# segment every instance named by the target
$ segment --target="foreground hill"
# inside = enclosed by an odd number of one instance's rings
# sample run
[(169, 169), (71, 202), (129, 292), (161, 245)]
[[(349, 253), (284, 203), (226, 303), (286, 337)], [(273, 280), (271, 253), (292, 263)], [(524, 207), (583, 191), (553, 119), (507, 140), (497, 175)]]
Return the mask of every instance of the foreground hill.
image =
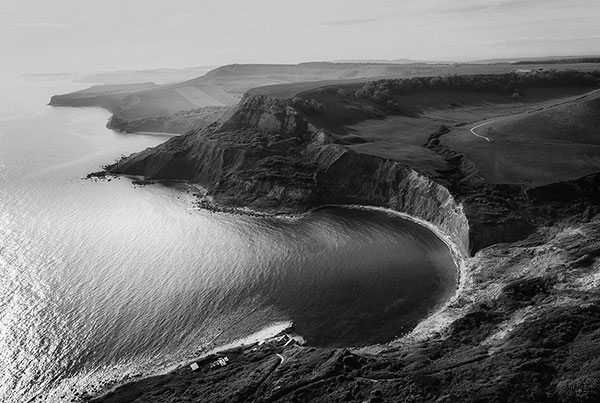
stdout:
[[(461, 262), (461, 283), (453, 300), (410, 332), (389, 345), (349, 349), (303, 347), (274, 342), (226, 352), (232, 364), (214, 371), (209, 368), (211, 357), (194, 373), (184, 366), (168, 374), (129, 383), (94, 401), (98, 402), (245, 401), (285, 402), (310, 401), (515, 402), (591, 402), (600, 400), (600, 371), (598, 338), (600, 334), (600, 293), (597, 286), (600, 275), (600, 153), (595, 149), (600, 131), (598, 103), (600, 72), (553, 71), (345, 82), (309, 83), (258, 88), (248, 92), (222, 123), (170, 139), (162, 145), (135, 154), (107, 168), (107, 173), (145, 176), (149, 180), (188, 180), (208, 188), (198, 202), (203, 207), (234, 212), (238, 206), (269, 212), (300, 212), (325, 204), (360, 204), (390, 208), (433, 223), (454, 242)], [(540, 159), (527, 159), (531, 148), (523, 140), (549, 146)], [(588, 146), (589, 154), (569, 154), (564, 144)], [(490, 155), (489, 150), (517, 155), (520, 163)], [(475, 127), (494, 119), (489, 133)], [(509, 180), (509, 171), (518, 173), (518, 180)]]

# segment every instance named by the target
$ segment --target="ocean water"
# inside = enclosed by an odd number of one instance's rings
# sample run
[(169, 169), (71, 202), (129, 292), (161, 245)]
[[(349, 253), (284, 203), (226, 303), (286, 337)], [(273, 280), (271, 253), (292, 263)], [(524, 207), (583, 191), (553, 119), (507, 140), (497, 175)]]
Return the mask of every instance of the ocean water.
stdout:
[(110, 113), (96, 108), (54, 108), (45, 105), (52, 94), (68, 92), (84, 87), (77, 83), (0, 79), (0, 401), (10, 403), (33, 401), (69, 401), (83, 391), (91, 392), (133, 376), (151, 373), (189, 359), (198, 353), (279, 323), (293, 321), (297, 332), (314, 345), (345, 346), (387, 342), (404, 333), (451, 296), (456, 286), (456, 269), (448, 247), (428, 229), (396, 215), (380, 211), (327, 207), (300, 217), (263, 218), (211, 213), (194, 208), (191, 194), (159, 186), (134, 187), (127, 178), (99, 181), (82, 179), (86, 174), (119, 157), (163, 142), (165, 137), (119, 134), (104, 128)]

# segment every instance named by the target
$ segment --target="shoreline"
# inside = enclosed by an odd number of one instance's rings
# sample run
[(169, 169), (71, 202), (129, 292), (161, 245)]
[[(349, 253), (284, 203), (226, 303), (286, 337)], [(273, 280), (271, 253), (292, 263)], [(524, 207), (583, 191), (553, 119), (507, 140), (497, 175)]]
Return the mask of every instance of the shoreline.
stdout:
[(454, 294), (440, 307), (428, 315), (421, 321), (410, 331), (394, 340), (380, 345), (375, 345), (358, 348), (359, 351), (370, 351), (377, 346), (390, 346), (402, 343), (416, 341), (428, 338), (434, 333), (440, 331), (448, 325), (452, 319), (443, 315), (448, 309), (453, 304), (461, 297), (470, 274), (466, 262), (470, 258), (462, 253), (457, 245), (450, 236), (434, 224), (402, 212), (382, 207), (362, 206), (356, 205), (354, 206), (341, 206), (369, 210), (376, 210), (394, 214), (416, 223), (428, 229), (446, 244), (452, 256), (457, 274), (456, 288)]
[[(376, 211), (397, 216), (417, 224), (430, 231), (445, 244), (452, 258), (457, 277), (454, 292), (451, 297), (426, 316), (414, 327), (408, 332), (386, 343), (363, 346), (348, 347), (348, 350), (376, 352), (414, 338), (414, 333), (425, 323), (434, 322), (453, 303), (460, 297), (468, 276), (465, 260), (469, 258), (461, 252), (459, 247), (448, 234), (434, 224), (400, 211), (378, 206), (358, 205), (326, 204), (311, 208), (303, 212), (277, 211), (270, 212), (241, 207), (229, 207), (218, 205), (213, 201), (209, 204), (202, 204), (197, 201), (200, 197), (197, 192), (204, 193), (203, 197), (207, 197), (207, 190), (201, 186), (187, 181), (149, 181), (145, 183), (135, 183), (135, 181), (145, 181), (141, 177), (109, 174), (113, 177), (126, 177), (135, 186), (159, 185), (192, 196), (194, 209), (208, 211), (212, 213), (230, 215), (241, 215), (249, 217), (262, 217), (288, 219), (300, 219), (320, 210), (331, 208), (342, 208), (350, 210)], [(223, 353), (228, 351), (255, 345), (262, 340), (278, 336), (293, 328), (293, 323), (289, 321), (267, 325), (259, 331), (225, 344), (213, 348), (204, 352), (192, 359), (188, 359), (175, 363), (156, 372), (140, 375), (142, 376), (129, 378), (124, 382), (120, 382), (92, 395), (92, 400), (102, 398), (124, 385), (157, 376), (166, 375), (200, 360), (205, 360), (213, 355)], [(431, 334), (447, 325), (447, 321), (435, 323), (434, 327), (428, 326), (425, 334), (420, 334), (419, 338), (427, 338)]]
[(289, 321), (285, 322), (277, 322), (267, 325), (263, 328), (249, 335), (242, 337), (236, 339), (223, 345), (209, 349), (193, 358), (186, 359), (172, 364), (162, 368), (154, 372), (129, 377), (126, 381), (122, 381), (103, 388), (91, 395), (86, 391), (91, 396), (91, 400), (100, 399), (115, 391), (122, 386), (145, 379), (153, 377), (166, 375), (172, 372), (190, 365), (195, 362), (208, 360), (214, 356), (242, 348), (249, 348), (267, 339), (273, 338), (290, 332), (293, 328), (293, 322)]
[[(469, 274), (465, 263), (471, 256), (462, 252), (459, 246), (453, 241), (452, 236), (447, 233), (433, 223), (406, 213), (385, 207), (365, 205), (341, 204), (324, 204), (309, 209), (303, 212), (277, 211), (272, 212), (255, 210), (245, 207), (230, 207), (222, 206), (212, 201), (210, 205), (194, 202), (194, 207), (198, 209), (220, 214), (241, 215), (251, 217), (265, 217), (297, 219), (307, 216), (314, 212), (324, 209), (331, 208), (344, 208), (349, 209), (378, 211), (395, 215), (418, 224), (432, 232), (448, 247), (457, 272), (456, 292), (440, 310), (444, 310), (449, 305), (460, 297), (460, 291), (464, 289), (468, 275)], [(139, 186), (154, 185), (159, 185), (174, 189), (181, 192), (187, 193), (187, 191), (206, 192), (202, 197), (208, 197), (207, 190), (200, 185), (194, 184), (187, 181), (152, 181), (151, 183), (145, 184)], [(190, 194), (197, 199), (200, 198), (196, 193)], [(129, 176), (125, 176), (131, 179), (135, 177)], [(110, 174), (116, 177), (123, 176)]]

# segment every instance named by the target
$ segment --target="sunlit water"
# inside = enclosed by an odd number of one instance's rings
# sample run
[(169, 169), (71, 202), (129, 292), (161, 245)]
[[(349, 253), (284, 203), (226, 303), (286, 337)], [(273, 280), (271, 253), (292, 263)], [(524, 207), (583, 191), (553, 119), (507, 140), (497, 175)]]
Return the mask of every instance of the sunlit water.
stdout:
[(0, 110), (0, 402), (71, 400), (75, 392), (90, 391), (132, 375), (149, 373), (185, 360), (212, 346), (226, 343), (277, 322), (294, 321), (297, 331), (315, 345), (344, 346), (388, 341), (408, 330), (450, 296), (456, 285), (455, 265), (446, 245), (429, 230), (403, 218), (381, 212), (334, 208), (322, 209), (300, 218), (263, 218), (227, 215), (194, 210), (191, 195), (158, 186), (136, 187), (126, 178), (97, 182), (80, 178), (119, 157), (161, 143), (165, 138), (114, 133), (104, 127), (110, 114), (100, 109), (55, 108), (44, 106), (51, 94), (72, 91), (82, 86), (71, 83), (1, 81)]

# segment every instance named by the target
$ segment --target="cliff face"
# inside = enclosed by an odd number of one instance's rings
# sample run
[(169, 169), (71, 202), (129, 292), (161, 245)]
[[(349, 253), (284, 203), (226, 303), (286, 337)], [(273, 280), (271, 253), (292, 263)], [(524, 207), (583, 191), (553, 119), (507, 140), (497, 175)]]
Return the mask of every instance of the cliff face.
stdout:
[(466, 256), (469, 246), (469, 226), (461, 204), (457, 202), (446, 188), (397, 162), (369, 155), (360, 154), (336, 145), (325, 145), (311, 148), (305, 153), (317, 166), (316, 180), (318, 187), (319, 200), (329, 203), (379, 206), (402, 212), (434, 224), (453, 239), (455, 243)]
[(444, 187), (397, 162), (370, 155), (360, 154), (338, 145), (327, 144), (325, 134), (317, 129), (286, 101), (261, 95), (251, 96), (246, 95), (229, 119), (213, 131), (200, 131), (171, 139), (158, 147), (146, 150), (123, 160), (110, 168), (110, 172), (120, 174), (142, 175), (149, 179), (178, 179), (191, 181), (203, 185), (219, 204), (227, 206), (248, 206), (261, 210), (269, 209), (301, 211), (324, 204), (348, 204), (378, 206), (393, 209), (432, 223), (451, 236), (463, 253), (468, 253), (468, 223), (461, 206)]
[(147, 149), (129, 158), (123, 160), (110, 169), (114, 173), (145, 176), (150, 179), (181, 179), (203, 184), (209, 184), (219, 179), (244, 161), (245, 151), (241, 148), (222, 146), (217, 142), (206, 139), (197, 140), (197, 133), (184, 136), (174, 137), (159, 147)]
[[(426, 146), (446, 160), (449, 168), (432, 179), (396, 161), (356, 152), (346, 147), (328, 142), (331, 138), (327, 131), (316, 127), (305, 113), (294, 106), (305, 102), (272, 98), (262, 94), (247, 94), (219, 127), (215, 125), (172, 139), (157, 147), (131, 156), (109, 168), (111, 173), (141, 175), (149, 179), (168, 180), (173, 179), (186, 180), (206, 186), (212, 198), (209, 202), (228, 207), (248, 207), (258, 210), (299, 212), (325, 204), (346, 204), (380, 206), (406, 213), (435, 225), (451, 237), (464, 254), (473, 254), (490, 245), (524, 239), (542, 225), (552, 225), (552, 220), (583, 213), (594, 216), (594, 195), (568, 191), (572, 200), (576, 193), (579, 198), (575, 204), (568, 200), (553, 200), (562, 193), (549, 191), (544, 187), (527, 189), (519, 186), (489, 184), (478, 174), (477, 168), (463, 155), (440, 144), (439, 139), (447, 130), (434, 133)], [(540, 207), (540, 195), (544, 195), (541, 205), (552, 205), (552, 214)]]
[[(131, 156), (108, 168), (111, 173), (139, 175), (158, 180), (187, 180), (205, 186), (217, 204), (229, 207), (245, 206), (260, 210), (300, 212), (324, 204), (346, 204), (380, 206), (406, 213), (435, 225), (451, 237), (464, 254), (473, 253), (492, 244), (521, 240), (533, 233), (537, 226), (548, 224), (546, 215), (520, 187), (488, 184), (477, 174), (476, 168), (463, 156), (438, 144), (430, 148), (447, 160), (451, 169), (432, 179), (398, 162), (371, 155), (357, 153), (343, 146), (329, 143), (327, 132), (314, 126), (304, 113), (293, 106), (298, 100), (281, 100), (258, 94), (245, 96), (237, 107), (222, 124), (174, 138), (159, 146)], [(584, 210), (589, 204), (590, 195), (578, 205)], [(531, 197), (543, 190), (529, 189)], [(544, 203), (553, 202), (547, 196)]]
[(315, 128), (294, 108), (285, 100), (272, 98), (264, 95), (252, 95), (246, 94), (242, 99), (230, 117), (217, 130), (217, 132), (227, 132), (239, 130), (258, 130), (266, 132), (276, 137), (278, 135), (285, 138), (294, 137), (304, 140), (310, 140), (316, 132)]

